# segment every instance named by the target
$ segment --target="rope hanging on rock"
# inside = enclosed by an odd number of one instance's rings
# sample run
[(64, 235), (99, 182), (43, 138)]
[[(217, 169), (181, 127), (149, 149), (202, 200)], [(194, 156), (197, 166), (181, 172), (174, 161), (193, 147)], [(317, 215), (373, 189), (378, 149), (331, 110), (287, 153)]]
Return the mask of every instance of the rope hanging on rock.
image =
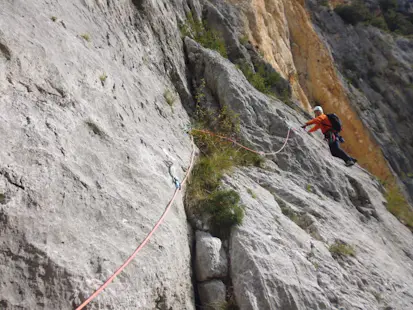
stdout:
[(180, 191), (181, 187), (187, 180), (193, 166), (195, 154), (195, 149), (193, 139), (191, 136), (192, 149), (191, 158), (190, 164), (182, 183), (177, 182), (175, 191), (173, 196), (163, 213), (155, 225), (142, 242), (130, 256), (115, 272), (112, 276), (107, 279), (105, 283), (98, 288), (93, 294), (78, 307), (77, 306), (76, 310), (81, 310), (86, 306), (104, 290), (115, 278), (115, 277), (121, 273), (147, 243), (151, 237), (158, 228), (165, 218), (173, 203), (176, 198), (179, 191)]
[(274, 155), (280, 153), (286, 146), (289, 139), (292, 128), (289, 127), (285, 142), (279, 150), (275, 152), (267, 153), (256, 151), (243, 145), (232, 139), (206, 130), (194, 129), (191, 130), (191, 139), (192, 149), (190, 165), (182, 182), (179, 181), (171, 164), (169, 167), (169, 173), (172, 178), (176, 188), (172, 198), (166, 207), (162, 215), (142, 242), (123, 264), (89, 297), (75, 310), (81, 310), (89, 304), (94, 299), (117, 277), (130, 263), (148, 242), (151, 237), (159, 227), (164, 220), (173, 203), (176, 198), (178, 193), (187, 180), (192, 169), (195, 155), (195, 148), (193, 138), (193, 132), (197, 132), (214, 136), (233, 143), (246, 150), (263, 156)]
[(253, 153), (258, 154), (264, 156), (275, 155), (281, 152), (286, 146), (290, 136), (290, 133), (292, 129), (290, 126), (284, 143), (280, 149), (278, 151), (274, 152), (267, 153), (258, 151), (256, 151), (241, 144), (233, 139), (217, 134), (207, 130), (196, 129), (192, 129), (191, 132), (197, 132), (217, 137), (224, 140), (231, 142), (244, 149)]

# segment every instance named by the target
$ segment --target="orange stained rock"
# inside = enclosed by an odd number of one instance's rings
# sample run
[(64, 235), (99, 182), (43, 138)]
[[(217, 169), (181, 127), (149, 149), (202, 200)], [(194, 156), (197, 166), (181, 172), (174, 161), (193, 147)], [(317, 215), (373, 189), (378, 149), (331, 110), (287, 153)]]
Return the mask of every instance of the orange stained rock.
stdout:
[(245, 30), (253, 44), (258, 46), (264, 57), (282, 76), (290, 81), (294, 97), (299, 100), (304, 108), (311, 111), (310, 102), (316, 102), (323, 106), (326, 113), (335, 112), (342, 120), (344, 129), (343, 135), (347, 141), (342, 147), (358, 159), (360, 164), (379, 177), (385, 179), (391, 175), (390, 170), (379, 148), (351, 106), (345, 90), (340, 79), (337, 74), (333, 59), (326, 46), (314, 29), (309, 12), (305, 8), (305, 0), (227, 0), (237, 6), (243, 12), (246, 26)]

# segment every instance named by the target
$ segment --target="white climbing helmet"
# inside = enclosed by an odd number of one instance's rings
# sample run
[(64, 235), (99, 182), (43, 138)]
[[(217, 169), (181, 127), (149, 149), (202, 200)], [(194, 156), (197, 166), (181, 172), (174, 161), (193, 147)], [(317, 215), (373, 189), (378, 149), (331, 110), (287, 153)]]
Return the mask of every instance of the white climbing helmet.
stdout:
[(320, 111), (322, 114), (323, 112), (323, 110), (321, 106), (316, 106), (315, 108), (314, 106), (313, 112)]

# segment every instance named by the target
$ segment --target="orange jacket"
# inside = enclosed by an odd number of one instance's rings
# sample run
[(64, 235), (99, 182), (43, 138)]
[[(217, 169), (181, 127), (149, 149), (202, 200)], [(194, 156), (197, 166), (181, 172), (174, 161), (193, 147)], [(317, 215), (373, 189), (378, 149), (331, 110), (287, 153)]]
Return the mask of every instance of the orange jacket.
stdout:
[(310, 125), (315, 124), (315, 126), (309, 130), (309, 132), (313, 132), (319, 129), (321, 129), (323, 134), (324, 134), (330, 130), (332, 129), (332, 125), (326, 114), (323, 114), (307, 122), (306, 125)]

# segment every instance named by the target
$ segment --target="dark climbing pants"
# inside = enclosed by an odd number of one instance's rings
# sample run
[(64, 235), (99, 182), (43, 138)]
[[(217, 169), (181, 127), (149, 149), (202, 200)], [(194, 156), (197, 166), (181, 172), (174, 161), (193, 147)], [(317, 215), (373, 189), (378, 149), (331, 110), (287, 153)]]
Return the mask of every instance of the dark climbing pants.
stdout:
[(335, 141), (330, 143), (329, 142), (329, 146), (331, 153), (334, 157), (336, 157), (340, 158), (346, 162), (350, 160), (353, 160), (353, 158), (351, 157), (345, 152), (341, 149), (339, 143), (338, 139), (335, 139)]

